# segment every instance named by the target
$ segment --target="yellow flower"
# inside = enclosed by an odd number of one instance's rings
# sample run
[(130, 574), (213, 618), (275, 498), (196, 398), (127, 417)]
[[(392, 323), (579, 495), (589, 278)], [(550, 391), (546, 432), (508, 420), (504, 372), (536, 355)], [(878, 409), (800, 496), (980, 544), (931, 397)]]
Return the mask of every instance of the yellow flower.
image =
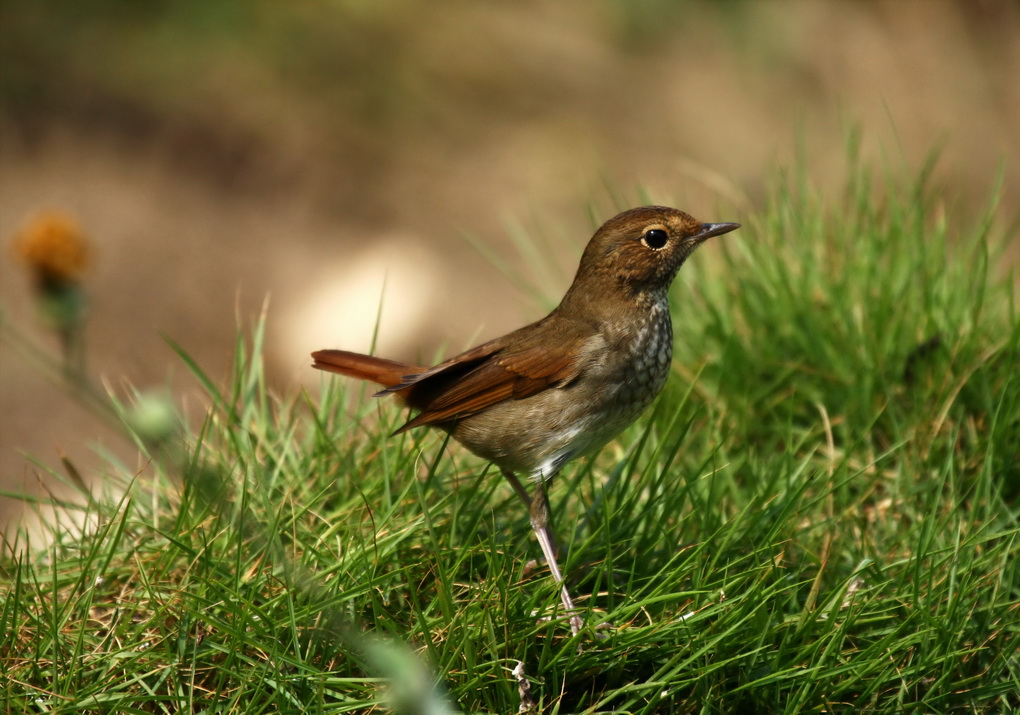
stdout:
[(47, 211), (34, 216), (15, 237), (13, 249), (16, 255), (27, 264), (38, 282), (43, 286), (66, 286), (78, 283), (90, 261), (90, 251), (86, 238), (77, 221), (65, 213), (58, 211)]

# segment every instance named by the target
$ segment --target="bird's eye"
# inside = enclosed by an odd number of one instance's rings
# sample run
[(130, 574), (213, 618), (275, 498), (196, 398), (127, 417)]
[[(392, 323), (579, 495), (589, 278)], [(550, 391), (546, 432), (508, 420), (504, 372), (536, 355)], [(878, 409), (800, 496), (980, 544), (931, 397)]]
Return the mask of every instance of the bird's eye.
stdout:
[(657, 250), (662, 249), (668, 241), (668, 233), (662, 229), (649, 229), (642, 235), (641, 242), (648, 247)]

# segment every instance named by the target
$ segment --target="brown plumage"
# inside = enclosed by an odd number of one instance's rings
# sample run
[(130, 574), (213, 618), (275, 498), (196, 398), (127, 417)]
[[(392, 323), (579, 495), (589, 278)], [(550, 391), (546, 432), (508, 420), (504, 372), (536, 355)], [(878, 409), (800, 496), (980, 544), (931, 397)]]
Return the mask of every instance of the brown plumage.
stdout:
[[(739, 224), (704, 224), (676, 209), (651, 206), (626, 211), (604, 223), (587, 244), (574, 281), (558, 307), (543, 319), (428, 368), (339, 350), (321, 350), (312, 354), (316, 368), (375, 382), (384, 387), (376, 396), (393, 395), (417, 412), (396, 433), (428, 424), (443, 429), (476, 454), (496, 464), (531, 511), (531, 522), (561, 593), (575, 634), (581, 625), (558, 568), (544, 485), (567, 461), (598, 449), (636, 418), (662, 388), (669, 371), (672, 347), (672, 333), (667, 294), (673, 278), (690, 253), (707, 238), (734, 230)], [(531, 496), (516, 475), (530, 475), (537, 483)]]

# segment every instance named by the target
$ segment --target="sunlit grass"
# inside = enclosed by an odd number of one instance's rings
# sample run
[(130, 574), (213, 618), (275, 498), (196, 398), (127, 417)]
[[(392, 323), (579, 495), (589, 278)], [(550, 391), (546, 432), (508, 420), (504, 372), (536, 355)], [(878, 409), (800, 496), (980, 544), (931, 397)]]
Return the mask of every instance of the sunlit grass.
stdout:
[(233, 379), (219, 386), (180, 351), (207, 391), (209, 415), (201, 427), (182, 436), (139, 420), (134, 396), (117, 407), (153, 460), (140, 475), (113, 465), (90, 497), (60, 507), (76, 518), (47, 520), (47, 546), (34, 549), (23, 533), (7, 544), (0, 567), (0, 682), (7, 712), (362, 712), (381, 707), (514, 713), (520, 702), (514, 669), (519, 662), (542, 711), (705, 712), (1008, 712), (1020, 708), (1020, 377), (1020, 331), (1012, 277), (998, 269), (1003, 237), (991, 234), (991, 218), (973, 226), (953, 226), (924, 180), (887, 183), (876, 200), (872, 174), (854, 169), (846, 195), (823, 203), (799, 177), (779, 184), (764, 211), (739, 218), (745, 226), (692, 258), (674, 287), (675, 377), (651, 413), (597, 457), (568, 467), (551, 489), (566, 571), (590, 629), (571, 639), (547, 571), (525, 566), (538, 553), (523, 509), (495, 471), (433, 432), (388, 436), (403, 418), (396, 406), (371, 400), (362, 386), (326, 377), (320, 394), (279, 397), (268, 392), (261, 363), (262, 321), (238, 344)]

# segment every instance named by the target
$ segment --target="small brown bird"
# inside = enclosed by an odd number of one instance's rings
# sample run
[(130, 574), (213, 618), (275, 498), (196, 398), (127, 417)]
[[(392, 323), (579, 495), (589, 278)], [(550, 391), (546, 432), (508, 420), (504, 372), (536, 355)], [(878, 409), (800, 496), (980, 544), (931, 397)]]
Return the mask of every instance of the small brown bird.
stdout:
[[(575, 636), (582, 625), (557, 564), (557, 549), (551, 527), (545, 484), (570, 460), (597, 450), (635, 420), (661, 390), (670, 370), (673, 338), (667, 291), (684, 261), (704, 240), (739, 228), (737, 223), (702, 223), (680, 210), (650, 205), (628, 210), (603, 223), (588, 243), (573, 282), (558, 307), (541, 320), (483, 344), (435, 366), (425, 367), (339, 350), (314, 351), (314, 367), (378, 383), (385, 388), (375, 396), (393, 395), (418, 413), (393, 434), (426, 425), (440, 427), (475, 454), (495, 464), (530, 511), (531, 524), (556, 582)], [(517, 476), (526, 475), (536, 482), (531, 494)]]

